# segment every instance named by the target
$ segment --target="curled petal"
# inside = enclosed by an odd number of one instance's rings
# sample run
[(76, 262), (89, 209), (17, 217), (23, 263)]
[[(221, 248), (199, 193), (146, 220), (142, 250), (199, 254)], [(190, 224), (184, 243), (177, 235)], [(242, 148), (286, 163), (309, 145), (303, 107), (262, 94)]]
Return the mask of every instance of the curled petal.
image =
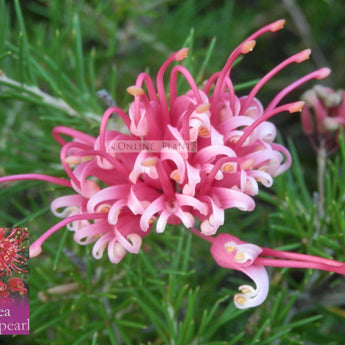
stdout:
[(191, 213), (183, 211), (182, 209), (179, 209), (177, 213), (176, 214), (177, 217), (181, 219), (182, 222), (186, 228), (190, 228), (193, 226), (194, 222), (194, 217)]
[(212, 212), (209, 217), (202, 222), (200, 227), (201, 231), (201, 233), (207, 236), (210, 236), (215, 234), (220, 226), (224, 224), (224, 209), (221, 209), (223, 208), (217, 206), (215, 202), (208, 196), (206, 197), (208, 202), (211, 206)]
[(235, 306), (240, 309), (244, 309), (252, 307), (256, 307), (264, 302), (268, 294), (269, 288), (269, 281), (267, 272), (264, 266), (253, 265), (242, 269), (243, 274), (244, 273), (254, 281), (256, 285), (255, 289), (248, 285), (241, 285), (238, 289), (242, 292), (235, 295), (234, 300)]
[(161, 159), (162, 161), (167, 160), (172, 162), (176, 165), (177, 169), (173, 170), (171, 174), (170, 173), (170, 178), (174, 180), (179, 183), (183, 182), (185, 178), (186, 168), (186, 164), (185, 160), (180, 153), (176, 150), (172, 150), (168, 148), (163, 148), (161, 151)]
[(178, 202), (180, 206), (190, 206), (197, 210), (203, 214), (207, 214), (208, 210), (206, 205), (197, 199), (191, 196), (187, 195), (180, 194), (176, 194), (176, 199)]
[(183, 187), (182, 193), (186, 195), (194, 196), (195, 194), (196, 185), (201, 181), (200, 174), (200, 170), (194, 167), (187, 162), (186, 161), (187, 180)]
[(82, 245), (86, 245), (94, 242), (99, 238), (100, 234), (102, 234), (110, 230), (111, 230), (111, 228), (107, 222), (103, 221), (99, 222), (97, 222), (84, 227), (74, 233), (74, 239), (78, 244)]
[(109, 259), (112, 263), (119, 263), (127, 253), (124, 247), (118, 242), (116, 238), (114, 238), (109, 242), (107, 250)]
[(230, 157), (236, 157), (236, 154), (230, 147), (218, 145), (214, 145), (212, 146), (208, 146), (202, 149), (197, 152), (194, 158), (196, 162), (203, 163), (208, 163), (212, 161), (212, 160), (216, 158), (216, 156), (223, 155)]
[(154, 217), (154, 215), (164, 209), (164, 196), (160, 196), (149, 205), (145, 210), (141, 217), (140, 222), (140, 227), (142, 231), (147, 231)]
[(138, 179), (139, 178), (141, 174), (147, 174), (150, 178), (154, 179), (158, 179), (158, 175), (156, 167), (157, 161), (158, 163), (158, 158), (154, 156), (147, 151), (143, 149), (138, 155), (135, 161), (133, 169), (130, 174), (129, 177), (132, 183), (137, 183)]
[(248, 172), (248, 176), (251, 176), (255, 178), (255, 180), (260, 182), (266, 187), (271, 187), (273, 183), (273, 179), (271, 175), (270, 174), (260, 170), (256, 170)]
[(169, 218), (171, 215), (171, 214), (164, 210), (165, 211), (162, 211), (157, 221), (156, 228), (156, 232), (159, 233), (163, 233), (164, 231)]
[(116, 224), (122, 208), (127, 206), (127, 201), (126, 199), (122, 199), (115, 202), (110, 209), (108, 215), (108, 220), (109, 224)]
[(114, 200), (125, 199), (128, 194), (130, 189), (130, 185), (124, 184), (120, 184), (122, 185), (117, 185), (105, 188), (101, 190), (95, 194), (91, 197), (90, 198), (87, 204), (87, 210), (90, 214), (91, 213), (96, 209), (98, 205), (106, 202), (109, 203), (116, 201)]
[(211, 196), (213, 200), (219, 200), (219, 206), (225, 209), (234, 207), (239, 209), (243, 211), (252, 211), (255, 206), (254, 200), (249, 196), (239, 191), (232, 189), (220, 187), (210, 187)]
[[(67, 195), (59, 197), (53, 200), (50, 205), (51, 211), (54, 215), (61, 218), (65, 218), (78, 209), (86, 199), (80, 195), (78, 194), (74, 194), (72, 195)], [(66, 208), (60, 212), (57, 210), (61, 208)]]
[(93, 247), (92, 254), (95, 259), (101, 259), (105, 250), (107, 247), (108, 242), (114, 239), (114, 235), (112, 231), (110, 232), (108, 232), (100, 237), (96, 242)]
[(142, 240), (142, 239), (138, 234), (134, 233), (129, 234), (126, 239), (120, 232), (121, 231), (115, 230), (117, 240), (127, 252), (138, 254), (141, 246)]

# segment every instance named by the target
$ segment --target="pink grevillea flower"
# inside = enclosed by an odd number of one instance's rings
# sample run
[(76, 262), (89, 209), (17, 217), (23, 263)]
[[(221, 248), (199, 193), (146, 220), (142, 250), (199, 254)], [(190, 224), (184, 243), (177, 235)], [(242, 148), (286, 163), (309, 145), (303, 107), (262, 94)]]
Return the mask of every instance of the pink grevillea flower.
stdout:
[(256, 287), (254, 288), (250, 285), (244, 284), (239, 287), (240, 292), (234, 296), (234, 302), (237, 308), (242, 309), (258, 306), (265, 301), (269, 291), (269, 279), (265, 266), (276, 267), (309, 268), (327, 271), (345, 275), (345, 263), (314, 256), (283, 251), (260, 247), (254, 244), (247, 243), (242, 241), (236, 237), (225, 233), (220, 234), (215, 237), (207, 237), (200, 234), (198, 230), (192, 228), (191, 231), (211, 243), (210, 251), (214, 259), (219, 266), (236, 270), (241, 271), (254, 281)]
[[(224, 211), (230, 207), (251, 212), (255, 206), (253, 198), (258, 192), (260, 183), (267, 187), (272, 185), (274, 177), (288, 169), (291, 163), (290, 155), (286, 148), (274, 142), (276, 137), (276, 127), (266, 120), (281, 112), (295, 113), (303, 107), (303, 102), (281, 104), (282, 99), (291, 91), (310, 79), (323, 79), (330, 73), (329, 69), (323, 68), (307, 75), (281, 90), (265, 108), (256, 97), (261, 88), (276, 74), (290, 64), (299, 63), (308, 59), (311, 50), (305, 50), (290, 57), (278, 65), (265, 75), (248, 94), (240, 97), (236, 95), (230, 75), (234, 62), (239, 56), (250, 53), (256, 44), (255, 39), (267, 32), (274, 32), (283, 28), (284, 20), (279, 20), (260, 29), (245, 40), (231, 53), (222, 70), (214, 74), (207, 80), (202, 88), (197, 85), (189, 71), (183, 66), (173, 64), (186, 58), (189, 50), (184, 48), (171, 55), (159, 69), (155, 83), (147, 73), (140, 73), (134, 85), (126, 89), (134, 98), (127, 114), (117, 106), (106, 110), (101, 121), (98, 138), (61, 125), (53, 130), (53, 136), (62, 146), (60, 158), (69, 179), (36, 174), (27, 174), (0, 178), (0, 182), (30, 179), (38, 179), (71, 188), (71, 194), (56, 198), (51, 204), (52, 213), (64, 219), (50, 229), (31, 245), (31, 256), (38, 255), (45, 240), (59, 229), (67, 225), (74, 233), (74, 239), (81, 244), (94, 244), (92, 253), (95, 258), (100, 258), (106, 249), (111, 262), (118, 263), (127, 252), (138, 253), (143, 239), (154, 226), (157, 233), (163, 233), (167, 224), (181, 224), (190, 229), (197, 219), (200, 223), (200, 233), (206, 236), (214, 235), (224, 222)], [(112, 114), (118, 114), (128, 129), (126, 134), (106, 128)], [(182, 94), (177, 93), (177, 77), (185, 78), (190, 90)], [(165, 89), (165, 80), (169, 82), (169, 89)], [(65, 136), (71, 137), (72, 141), (66, 141)]]
[(5, 308), (12, 306), (15, 302), (15, 300), (9, 296), (9, 292), (7, 291), (0, 291), (0, 307)]
[(23, 228), (15, 228), (11, 229), (5, 228), (0, 228), (0, 276), (7, 275), (12, 275), (12, 272), (26, 272), (21, 266), (25, 264), (26, 260), (27, 259), (23, 256), (19, 253), (28, 248), (25, 241), (28, 236), (28, 232)]
[(302, 110), (301, 115), (303, 130), (308, 137), (313, 148), (317, 151), (322, 141), (328, 153), (334, 152), (338, 147), (338, 141), (339, 129), (341, 128), (345, 129), (345, 90), (339, 90), (336, 91), (330, 88), (319, 85), (317, 85), (303, 94), (302, 98), (306, 103)]
[(9, 279), (9, 280), (7, 284), (7, 289), (12, 292), (17, 292), (21, 295), (23, 295), (27, 294), (27, 290), (25, 287), (23, 282), (20, 278), (16, 277)]
[(6, 307), (10, 306), (14, 304), (15, 300), (9, 296), (9, 292), (7, 288), (7, 284), (1, 281), (0, 282), (0, 307)]

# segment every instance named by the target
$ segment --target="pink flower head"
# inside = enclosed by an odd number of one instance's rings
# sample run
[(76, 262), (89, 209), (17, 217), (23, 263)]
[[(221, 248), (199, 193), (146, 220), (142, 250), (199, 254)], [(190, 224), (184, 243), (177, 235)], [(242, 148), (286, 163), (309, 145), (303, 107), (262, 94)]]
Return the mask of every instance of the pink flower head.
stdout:
[(5, 291), (7, 291), (7, 284), (2, 281), (0, 281), (0, 293), (1, 293)]
[[(176, 52), (163, 63), (154, 82), (147, 73), (140, 73), (134, 85), (126, 89), (134, 97), (127, 114), (119, 107), (112, 107), (105, 111), (97, 138), (70, 128), (60, 126), (53, 129), (53, 137), (62, 145), (60, 158), (69, 179), (64, 179), (38, 174), (27, 174), (0, 178), (0, 182), (28, 179), (38, 179), (59, 184), (71, 189), (70, 194), (55, 199), (51, 204), (52, 213), (64, 219), (50, 229), (31, 245), (30, 255), (35, 256), (40, 253), (42, 243), (57, 230), (67, 225), (74, 234), (75, 241), (80, 244), (93, 244), (93, 256), (99, 259), (107, 249), (110, 262), (118, 263), (127, 252), (138, 253), (143, 239), (154, 228), (159, 233), (164, 232), (167, 224), (181, 224), (191, 229), (197, 219), (201, 223), (200, 230), (204, 236), (213, 236), (224, 222), (224, 209), (235, 208), (245, 211), (252, 211), (255, 206), (253, 198), (258, 192), (260, 183), (269, 188), (272, 184), (274, 177), (285, 171), (291, 165), (291, 158), (287, 149), (276, 143), (276, 127), (266, 120), (281, 112), (295, 113), (303, 107), (303, 102), (280, 104), (282, 99), (292, 90), (310, 79), (322, 79), (330, 73), (329, 69), (324, 68), (307, 75), (280, 91), (265, 108), (257, 98), (258, 92), (275, 74), (292, 63), (299, 63), (309, 58), (310, 50), (303, 51), (287, 59), (267, 73), (248, 94), (240, 97), (235, 93), (231, 77), (232, 65), (239, 56), (250, 53), (255, 45), (255, 39), (267, 32), (274, 32), (283, 28), (284, 20), (279, 20), (258, 30), (238, 46), (230, 55), (222, 70), (212, 75), (202, 87), (198, 86), (189, 71), (182, 65), (172, 65), (185, 59), (188, 53), (187, 47)], [(118, 114), (128, 129), (126, 134), (106, 128), (112, 114)], [(177, 93), (177, 77), (185, 78), (190, 90), (182, 94)], [(72, 140), (67, 142), (63, 137), (69, 136)], [(169, 86), (166, 91), (165, 80)]]
[(258, 306), (265, 301), (269, 291), (269, 279), (265, 266), (278, 267), (309, 268), (327, 271), (345, 275), (345, 263), (314, 256), (263, 248), (256, 245), (244, 242), (234, 236), (228, 234), (222, 233), (214, 237), (207, 237), (202, 235), (195, 229), (190, 229), (196, 234), (211, 243), (210, 251), (217, 264), (223, 267), (240, 271), (244, 273), (255, 282), (255, 288), (250, 285), (244, 284), (239, 287), (240, 292), (234, 296), (234, 302), (237, 308), (242, 309)]
[(331, 153), (337, 149), (338, 145), (338, 139), (339, 129), (341, 128), (345, 129), (345, 90), (339, 90), (336, 91), (330, 88), (317, 85), (305, 92), (302, 97), (306, 103), (302, 110), (301, 115), (302, 124), (304, 132), (308, 137), (314, 149), (317, 151), (321, 141), (323, 141), (328, 153)]
[(27, 247), (24, 241), (28, 236), (28, 232), (21, 228), (15, 228), (8, 230), (8, 228), (0, 228), (0, 276), (7, 274), (12, 274), (12, 271), (17, 272), (27, 272), (20, 267), (26, 262), (26, 258), (19, 253), (27, 248)]
[(8, 281), (7, 286), (8, 290), (12, 292), (19, 292), (19, 294), (23, 295), (27, 294), (27, 290), (24, 285), (24, 284), (20, 278), (16, 277), (17, 278), (12, 278)]
[(9, 296), (9, 292), (7, 291), (0, 291), (0, 306), (1, 308), (5, 308), (9, 307), (15, 303), (15, 300)]

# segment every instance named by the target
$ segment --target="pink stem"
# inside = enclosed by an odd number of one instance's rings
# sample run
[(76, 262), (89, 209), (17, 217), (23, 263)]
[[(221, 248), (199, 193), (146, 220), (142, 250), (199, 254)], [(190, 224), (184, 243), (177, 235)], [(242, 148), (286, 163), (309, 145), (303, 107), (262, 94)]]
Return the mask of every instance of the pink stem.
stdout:
[(141, 88), (143, 84), (144, 83), (145, 83), (148, 93), (150, 100), (155, 101), (157, 100), (156, 91), (152, 80), (150, 76), (146, 73), (140, 73), (137, 78), (136, 81), (136, 86)]
[(66, 141), (62, 138), (60, 134), (64, 134), (73, 138), (77, 138), (86, 143), (92, 146), (94, 145), (95, 139), (94, 137), (68, 127), (62, 126), (58, 126), (53, 129), (52, 134), (55, 140), (61, 145), (67, 144), (66, 143)]
[(289, 65), (296, 62), (299, 63), (305, 60), (310, 54), (310, 48), (292, 56), (287, 59), (275, 67), (260, 80), (251, 91), (248, 96), (245, 100), (245, 102), (241, 108), (245, 111), (250, 103), (259, 91), (267, 82), (270, 79), (280, 71)]
[(162, 110), (163, 123), (169, 123), (169, 111), (166, 96), (164, 84), (164, 75), (167, 69), (172, 62), (176, 61), (180, 61), (187, 56), (188, 50), (189, 49), (184, 48), (172, 54), (163, 64), (159, 70), (156, 78), (156, 82), (159, 101), (161, 106)]
[(71, 187), (71, 184), (69, 180), (52, 176), (40, 174), (36, 174), (32, 173), (34, 174), (20, 174), (2, 177), (0, 177), (0, 183), (11, 182), (11, 181), (30, 180), (38, 180), (52, 183), (68, 187)]
[(322, 270), (336, 273), (340, 274), (345, 275), (345, 265), (343, 262), (342, 266), (334, 265), (330, 265), (317, 262), (304, 261), (286, 260), (277, 259), (263, 258), (259, 257), (253, 262), (257, 265), (267, 266), (274, 267), (281, 267), (302, 268), (306, 268)]
[(170, 101), (170, 105), (174, 102), (177, 96), (177, 73), (179, 72), (183, 75), (190, 86), (194, 94), (197, 101), (197, 103), (202, 104), (202, 100), (200, 94), (200, 92), (192, 76), (188, 70), (184, 67), (180, 65), (178, 65), (173, 68), (170, 75), (169, 92)]
[(248, 53), (251, 50), (245, 50), (243, 53), (242, 48), (245, 47), (248, 42), (256, 39), (256, 38), (269, 31), (274, 32), (282, 29), (285, 23), (285, 20), (278, 20), (263, 27), (255, 32), (237, 47), (235, 49), (231, 54), (228, 59), (225, 65), (220, 74), (217, 82), (215, 88), (214, 95), (218, 96), (223, 86), (223, 83), (225, 79), (226, 75), (229, 75), (233, 64), (239, 55)]
[(265, 111), (269, 111), (273, 109), (283, 98), (293, 90), (297, 88), (301, 85), (312, 79), (318, 79), (318, 80), (326, 78), (329, 74), (330, 73), (330, 69), (326, 68), (322, 68), (320, 69), (315, 71), (308, 74), (296, 81), (279, 92), (270, 103), (266, 108)]
[(341, 262), (330, 259), (323, 258), (321, 257), (304, 254), (290, 252), (277, 250), (268, 248), (262, 248), (262, 251), (263, 250), (261, 254), (265, 256), (271, 256), (279, 258), (309, 262), (315, 262), (326, 265), (333, 266), (344, 266), (345, 264)]
[(100, 128), (99, 136), (100, 138), (100, 149), (106, 151), (105, 144), (105, 135), (107, 124), (108, 121), (111, 115), (115, 113), (119, 115), (129, 130), (130, 126), (130, 120), (127, 114), (121, 109), (117, 107), (110, 107), (105, 111), (101, 121)]
[(162, 162), (159, 159), (156, 164), (157, 164), (156, 168), (158, 173), (160, 182), (165, 195), (168, 199), (174, 200), (175, 198), (175, 192), (171, 183), (170, 177), (168, 175), (166, 171), (163, 166)]
[(213, 237), (207, 236), (202, 234), (202, 233), (193, 227), (190, 227), (189, 230), (191, 230), (194, 234), (203, 239), (211, 243), (214, 243), (212, 242), (216, 239)]
[(56, 224), (51, 228), (48, 230), (33, 243), (30, 246), (30, 257), (34, 257), (40, 254), (42, 250), (41, 246), (47, 239), (57, 231), (68, 224), (74, 221), (83, 220), (90, 220), (101, 219), (106, 217), (106, 214), (102, 213), (97, 213), (93, 214), (84, 214), (74, 215), (62, 220)]
[(215, 83), (219, 77), (221, 73), (222, 72), (217, 72), (210, 76), (210, 77), (207, 81), (203, 89), (204, 92), (208, 95), (211, 89), (213, 84), (215, 84)]
[(234, 151), (238, 150), (244, 142), (255, 129), (258, 125), (272, 117), (277, 114), (284, 111), (295, 112), (295, 108), (298, 109), (300, 105), (304, 104), (302, 103), (304, 102), (295, 102), (293, 103), (285, 104), (276, 108), (269, 112), (263, 113), (263, 115), (258, 118), (249, 126), (244, 130), (244, 132), (235, 145)]
[(72, 181), (76, 184), (76, 186), (80, 187), (80, 183), (78, 179), (77, 179), (69, 165), (66, 163), (67, 151), (69, 148), (75, 146), (76, 143), (74, 142), (68, 142), (70, 143), (66, 143), (62, 148), (60, 152), (60, 159), (65, 171)]

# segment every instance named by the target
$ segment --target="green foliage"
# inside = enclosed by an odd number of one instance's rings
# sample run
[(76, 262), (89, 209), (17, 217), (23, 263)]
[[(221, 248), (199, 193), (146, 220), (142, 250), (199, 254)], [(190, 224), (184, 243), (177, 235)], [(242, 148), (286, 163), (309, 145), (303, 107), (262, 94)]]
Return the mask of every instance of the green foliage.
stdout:
[[(167, 1), (144, 1), (0, 0), (0, 175), (31, 172), (65, 176), (59, 162), (59, 148), (52, 138), (51, 129), (59, 124), (97, 135), (100, 116), (106, 108), (105, 102), (97, 97), (97, 91), (105, 89), (120, 107), (127, 108), (130, 97), (125, 91), (134, 81), (137, 74), (145, 69), (153, 74), (171, 52), (187, 44), (192, 52), (186, 62), (199, 83), (222, 66), (232, 48), (259, 26), (282, 17), (288, 18), (287, 30), (277, 38), (272, 35), (259, 40), (255, 57), (246, 56), (247, 63), (240, 61), (241, 75), (234, 73), (236, 89), (243, 90), (289, 54), (305, 48), (308, 41), (295, 28), (293, 15), (278, 1)], [(241, 311), (234, 307), (232, 297), (244, 278), (241, 274), (217, 267), (209, 253), (209, 246), (182, 229), (171, 226), (162, 236), (154, 234), (146, 238), (143, 250), (139, 255), (129, 256), (118, 265), (113, 265), (105, 258), (99, 261), (92, 259), (90, 248), (76, 245), (69, 230), (61, 230), (44, 245), (44, 252), (40, 258), (32, 259), (30, 268), (31, 336), (9, 338), (8, 343), (42, 344), (181, 345), (328, 344), (339, 345), (344, 338), (344, 278), (331, 274), (293, 269), (271, 269), (271, 292), (263, 305), (253, 310)], [(289, 146), (294, 162), (289, 172), (277, 178), (273, 190), (261, 192), (255, 212), (248, 214), (232, 211), (227, 214), (227, 225), (223, 229), (259, 245), (345, 260), (345, 187), (343, 180), (345, 161), (345, 145), (342, 137), (340, 150), (329, 159), (324, 180), (325, 192), (322, 215), (317, 192), (316, 163), (307, 158), (315, 154), (305, 148), (298, 119), (281, 119), (279, 124), (284, 138), (290, 137)], [(0, 189), (0, 226), (28, 226), (32, 241), (57, 221), (49, 212), (50, 201), (63, 193), (63, 189), (35, 181), (15, 183)], [(316, 7), (314, 1), (294, 1), (305, 15), (315, 37), (311, 44), (319, 46), (336, 72), (333, 78), (336, 88), (343, 80), (341, 37), (339, 32), (344, 12), (337, 1), (323, 1)], [(296, 76), (300, 76), (319, 62), (312, 60), (311, 64), (294, 67), (290, 74), (278, 75), (262, 95), (263, 100)]]

